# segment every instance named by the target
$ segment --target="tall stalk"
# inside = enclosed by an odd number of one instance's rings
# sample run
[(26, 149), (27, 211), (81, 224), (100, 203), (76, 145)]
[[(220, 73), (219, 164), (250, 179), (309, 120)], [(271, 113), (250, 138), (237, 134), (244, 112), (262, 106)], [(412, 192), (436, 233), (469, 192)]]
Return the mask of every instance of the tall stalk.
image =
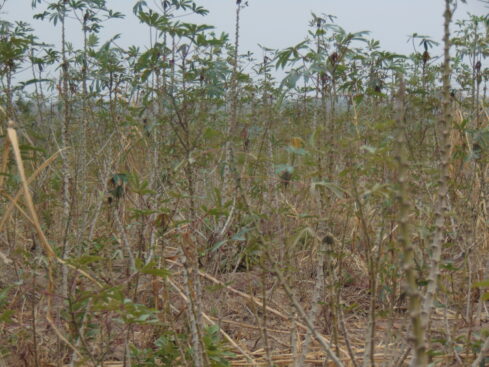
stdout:
[(441, 115), (438, 124), (441, 132), (440, 149), (440, 167), (439, 171), (437, 201), (435, 208), (435, 231), (430, 249), (431, 257), (431, 261), (427, 289), (423, 304), (423, 311), (424, 321), (428, 322), (431, 314), (438, 285), (438, 279), (440, 271), (440, 263), (445, 232), (444, 228), (445, 220), (448, 210), (449, 169), (450, 149), (450, 121), (451, 117), (450, 112), (451, 99), (450, 94), (450, 77), (451, 73), (450, 58), (450, 25), (452, 18), (451, 0), (445, 0), (444, 23), (444, 59), (442, 69), (442, 90)]
[[(438, 124), (438, 128), (441, 133), (439, 145), (440, 163), (440, 167), (438, 175), (438, 189), (435, 207), (435, 230), (430, 247), (431, 258), (430, 259), (427, 289), (423, 299), (422, 308), (422, 328), (421, 330), (424, 334), (429, 328), (430, 318), (438, 286), (438, 280), (440, 272), (440, 265), (445, 232), (444, 226), (448, 210), (449, 171), (450, 141), (449, 137), (450, 131), (450, 106), (451, 102), (450, 93), (450, 76), (451, 72), (450, 59), (450, 25), (452, 18), (451, 0), (445, 0), (444, 23), (444, 35), (443, 39), (444, 47), (442, 71), (442, 90), (441, 115)], [(427, 366), (427, 354), (425, 345), (420, 344), (416, 350), (415, 358), (411, 366)]]
[[(62, 3), (60, 11), (61, 33), (61, 45), (62, 67), (61, 75), (62, 81), (62, 85), (60, 91), (60, 96), (63, 108), (63, 120), (61, 132), (62, 166), (62, 170), (63, 182), (62, 186), (63, 208), (63, 251), (62, 256), (64, 260), (69, 256), (71, 248), (68, 238), (69, 229), (71, 220), (70, 215), (70, 204), (71, 200), (70, 193), (70, 183), (71, 177), (69, 165), (68, 151), (67, 150), (68, 146), (70, 129), (70, 108), (68, 92), (69, 78), (69, 67), (66, 48), (66, 8), (67, 0)], [(65, 298), (68, 294), (68, 268), (63, 265), (62, 286), (62, 293)]]
[(422, 299), (420, 291), (417, 285), (417, 281), (418, 275), (416, 271), (414, 244), (411, 241), (411, 232), (409, 220), (409, 215), (411, 210), (410, 205), (408, 178), (408, 166), (405, 136), (405, 87), (403, 79), (401, 75), (397, 111), (398, 115), (397, 122), (397, 148), (396, 157), (398, 173), (397, 176), (397, 184), (398, 188), (396, 198), (398, 209), (399, 236), (398, 239), (403, 256), (402, 267), (405, 277), (404, 291), (408, 299), (408, 315), (409, 313), (412, 328), (410, 337), (414, 352), (414, 358), (411, 365), (422, 367), (427, 365), (428, 359), (425, 337), (426, 332), (422, 317)]
[[(226, 144), (226, 163), (224, 169), (224, 184), (225, 190), (229, 190), (230, 192), (234, 192), (233, 196), (235, 196), (240, 183), (235, 161), (233, 141), (236, 136), (237, 128), (238, 83), (238, 67), (240, 20), (241, 0), (237, 0), (236, 3), (235, 28), (235, 40), (232, 59), (231, 94), (231, 101), (228, 128), (228, 138)], [(236, 183), (233, 187), (232, 180)]]
[[(82, 114), (81, 119), (82, 121), (80, 135), (80, 159), (79, 161), (80, 167), (77, 180), (80, 184), (80, 194), (81, 198), (84, 198), (87, 192), (87, 167), (86, 163), (87, 161), (87, 132), (89, 131), (88, 120), (89, 111), (88, 100), (88, 89), (87, 85), (88, 77), (88, 22), (90, 19), (90, 11), (86, 10), (82, 23), (83, 43), (82, 73)], [(86, 218), (85, 214), (82, 218)], [(83, 226), (80, 230), (84, 230)]]

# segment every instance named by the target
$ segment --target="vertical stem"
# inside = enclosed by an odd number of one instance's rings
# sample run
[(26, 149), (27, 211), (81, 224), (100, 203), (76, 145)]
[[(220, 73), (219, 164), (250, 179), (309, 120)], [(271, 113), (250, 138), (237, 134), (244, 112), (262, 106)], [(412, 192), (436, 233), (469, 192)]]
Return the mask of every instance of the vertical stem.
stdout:
[[(88, 125), (88, 89), (87, 85), (88, 71), (88, 46), (87, 33), (88, 31), (87, 24), (89, 16), (89, 12), (87, 11), (83, 19), (83, 23), (82, 27), (83, 33), (83, 49), (82, 72), (82, 121), (80, 135), (80, 168), (77, 182), (80, 182), (80, 197), (85, 199), (87, 191), (87, 164), (86, 166), (87, 158), (87, 134), (89, 126)], [(87, 213), (82, 217), (87, 219)], [(79, 230), (84, 231), (84, 227)], [(85, 222), (81, 225), (85, 226)]]
[[(331, 251), (329, 247), (335, 242), (328, 240), (333, 237), (329, 235), (320, 241), (319, 247), (319, 257), (316, 269), (316, 276), (311, 305), (311, 310), (308, 316), (312, 324), (315, 324), (319, 310), (320, 300), (324, 293), (324, 270), (326, 254), (331, 255)], [(295, 367), (300, 367), (304, 365), (305, 359), (309, 351), (310, 344), (312, 340), (312, 334), (309, 329), (306, 334), (301, 352), (298, 358), (295, 362)], [(336, 282), (334, 275), (333, 276), (333, 281)]]
[(421, 294), (417, 284), (418, 275), (415, 268), (415, 255), (414, 246), (411, 240), (411, 230), (409, 222), (410, 202), (408, 180), (408, 165), (405, 139), (404, 135), (405, 115), (405, 90), (404, 81), (401, 76), (399, 93), (398, 97), (397, 142), (397, 146), (396, 159), (398, 168), (397, 183), (398, 187), (396, 197), (398, 208), (399, 236), (398, 241), (403, 254), (402, 268), (404, 272), (405, 280), (404, 288), (408, 299), (408, 313), (410, 317), (412, 330), (409, 337), (414, 349), (414, 356), (411, 366), (424, 367), (428, 365), (428, 356), (426, 348), (425, 325), (422, 318), (422, 311)]
[(188, 309), (188, 313), (192, 338), (192, 343), (194, 363), (195, 367), (203, 367), (209, 365), (204, 343), (203, 342), (202, 306), (201, 301), (202, 297), (198, 266), (198, 255), (195, 243), (191, 240), (189, 231), (183, 234), (182, 248), (184, 263), (184, 288), (189, 305)]
[(12, 97), (12, 86), (11, 88), (12, 82), (12, 69), (13, 68), (9, 67), (7, 72), (6, 79), (7, 83), (6, 90), (6, 113), (7, 111), (6, 121), (10, 121), (8, 120), (14, 118), (14, 113)]
[(452, 17), (451, 5), (451, 0), (445, 0), (444, 25), (444, 59), (442, 73), (442, 113), (439, 122), (439, 130), (441, 131), (440, 150), (440, 168), (438, 182), (438, 188), (437, 201), (435, 209), (435, 231), (430, 250), (431, 254), (431, 261), (428, 279), (427, 289), (423, 305), (423, 310), (424, 322), (428, 323), (434, 302), (438, 284), (437, 283), (440, 270), (440, 265), (444, 235), (444, 224), (448, 209), (448, 201), (449, 164), (450, 146), (449, 134), (450, 128), (450, 106), (451, 102), (450, 93), (450, 76), (451, 72), (450, 61), (450, 32), (449, 28)]
[(235, 41), (232, 60), (233, 64), (233, 69), (231, 81), (231, 95), (230, 118), (228, 128), (228, 139), (226, 143), (226, 151), (227, 157), (224, 171), (225, 189), (228, 190), (232, 189), (231, 180), (234, 179), (235, 183), (235, 190), (240, 186), (240, 180), (235, 163), (233, 140), (236, 135), (237, 127), (237, 115), (238, 93), (238, 83), (237, 79), (238, 67), (239, 33), (240, 29), (240, 20), (241, 0), (237, 0), (235, 32)]
[[(62, 81), (61, 96), (63, 108), (63, 124), (61, 134), (61, 143), (63, 151), (61, 154), (62, 158), (63, 186), (62, 184), (64, 232), (63, 235), (63, 251), (62, 258), (64, 259), (68, 257), (70, 253), (70, 245), (67, 236), (69, 232), (70, 218), (70, 194), (69, 190), (70, 180), (70, 175), (68, 157), (66, 149), (68, 147), (70, 115), (69, 110), (68, 85), (69, 72), (68, 71), (68, 61), (66, 55), (66, 29), (65, 25), (66, 11), (66, 0), (64, 0), (61, 11), (61, 36), (62, 48), (61, 52), (62, 56)], [(63, 265), (62, 282), (62, 295), (67, 298), (68, 295), (68, 268)]]

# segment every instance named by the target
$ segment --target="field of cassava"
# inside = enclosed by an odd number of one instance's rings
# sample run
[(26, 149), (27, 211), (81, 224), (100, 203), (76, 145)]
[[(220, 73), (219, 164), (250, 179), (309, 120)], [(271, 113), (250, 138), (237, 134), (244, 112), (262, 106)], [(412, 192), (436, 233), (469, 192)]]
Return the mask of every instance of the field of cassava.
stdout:
[[(443, 40), (415, 33), (411, 37), (412, 53), (403, 55), (386, 51), (366, 32), (351, 33), (337, 24), (334, 17), (313, 14), (304, 41), (280, 50), (265, 49), (257, 56), (240, 49), (241, 21), (249, 4), (237, 0), (234, 34), (220, 34), (208, 26), (184, 22), (183, 14), (199, 13), (204, 24), (207, 10), (194, 0), (134, 1), (134, 14), (147, 28), (151, 41), (147, 47), (121, 47), (104, 33), (105, 21), (125, 16), (108, 8), (104, 0), (34, 0), (35, 18), (49, 24), (59, 37), (59, 47), (44, 43), (27, 22), (0, 21), (0, 367), (21, 366), (145, 367), (308, 366), (366, 367), (489, 366), (489, 102), (488, 95), (489, 17), (470, 15), (455, 21), (454, 13), (463, 0), (441, 0), (446, 12), (432, 15), (443, 19)], [(76, 48), (67, 35), (67, 20), (78, 25), (82, 46)]]

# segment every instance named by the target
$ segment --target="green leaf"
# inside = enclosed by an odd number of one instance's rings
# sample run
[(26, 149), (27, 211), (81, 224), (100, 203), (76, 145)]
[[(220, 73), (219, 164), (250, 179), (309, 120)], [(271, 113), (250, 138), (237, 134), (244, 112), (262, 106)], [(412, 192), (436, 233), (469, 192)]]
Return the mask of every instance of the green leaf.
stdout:
[(0, 323), (5, 322), (3, 323), (12, 322), (12, 318), (11, 317), (13, 316), (14, 312), (13, 310), (8, 310), (0, 314)]
[(288, 88), (288, 89), (292, 89), (295, 88), (296, 85), (298, 80), (300, 79), (301, 75), (297, 70), (291, 70), (288, 74), (283, 80), (282, 82), (282, 86), (284, 86)]
[(168, 270), (163, 268), (159, 268), (157, 264), (155, 262), (151, 262), (141, 268), (140, 272), (144, 274), (151, 275), (159, 277), (164, 278), (168, 277), (171, 273)]
[(292, 146), (288, 146), (286, 149), (289, 153), (296, 154), (302, 156), (304, 156), (308, 154), (309, 152), (303, 148), (296, 148)]
[(286, 164), (278, 164), (280, 165), (275, 165), (275, 173), (277, 174), (281, 174), (285, 172), (287, 172), (291, 174), (294, 172), (294, 167), (290, 165)]
[(12, 287), (7, 287), (0, 291), (0, 307), (6, 304), (6, 302), (8, 299), (8, 294), (11, 288)]
[(227, 240), (223, 240), (219, 241), (215, 244), (213, 246), (209, 251), (210, 252), (214, 252), (216, 251), (220, 248), (225, 244), (227, 243)]
[(472, 285), (474, 286), (472, 287), (483, 288), (489, 288), (489, 280), (482, 280), (484, 281), (476, 282)]
[(245, 227), (243, 227), (239, 232), (233, 235), (232, 240), (239, 241), (246, 241), (246, 236), (245, 238), (246, 233), (247, 233), (252, 229)]
[(223, 216), (228, 215), (228, 211), (225, 210), (220, 208), (213, 208), (208, 210), (205, 212), (209, 215), (216, 216)]

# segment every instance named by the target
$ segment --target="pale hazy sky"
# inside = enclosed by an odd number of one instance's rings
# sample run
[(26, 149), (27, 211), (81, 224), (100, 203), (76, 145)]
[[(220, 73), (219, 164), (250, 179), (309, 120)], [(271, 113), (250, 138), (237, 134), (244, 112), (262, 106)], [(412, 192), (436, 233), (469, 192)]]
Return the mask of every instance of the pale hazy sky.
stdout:
[[(400, 53), (411, 53), (412, 47), (407, 41), (408, 35), (415, 33), (429, 35), (435, 40), (441, 40), (442, 30), (442, 17), (444, 0), (248, 0), (249, 6), (243, 9), (241, 15), (241, 52), (249, 50), (255, 52), (260, 59), (261, 53), (257, 43), (270, 48), (284, 48), (293, 45), (305, 39), (312, 12), (319, 14), (323, 13), (337, 16), (336, 22), (348, 32), (371, 31), (371, 37), (380, 41), (383, 49)], [(140, 24), (132, 13), (132, 7), (136, 1), (128, 0), (107, 0), (108, 7), (126, 14), (126, 19), (109, 21), (102, 32), (103, 38), (107, 39), (117, 33), (123, 34), (118, 44), (123, 46), (134, 45), (144, 46), (148, 44), (149, 35), (146, 27)], [(11, 21), (22, 20), (31, 23), (40, 39), (50, 43), (59, 43), (60, 31), (47, 21), (43, 22), (32, 20), (31, 0), (6, 0), (0, 17)], [(229, 32), (232, 40), (234, 36), (235, 0), (197, 0), (198, 4), (211, 11), (207, 17), (185, 17), (182, 21), (194, 21), (214, 25), (218, 31)], [(457, 18), (463, 17), (468, 13), (483, 15), (489, 11), (486, 5), (477, 0), (468, 0), (467, 6), (460, 2), (457, 11)], [(70, 32), (70, 40), (76, 45), (80, 45), (79, 24), (72, 27), (74, 31)], [(38, 12), (45, 7), (40, 5)], [(157, 0), (146, 0), (150, 3)]]

